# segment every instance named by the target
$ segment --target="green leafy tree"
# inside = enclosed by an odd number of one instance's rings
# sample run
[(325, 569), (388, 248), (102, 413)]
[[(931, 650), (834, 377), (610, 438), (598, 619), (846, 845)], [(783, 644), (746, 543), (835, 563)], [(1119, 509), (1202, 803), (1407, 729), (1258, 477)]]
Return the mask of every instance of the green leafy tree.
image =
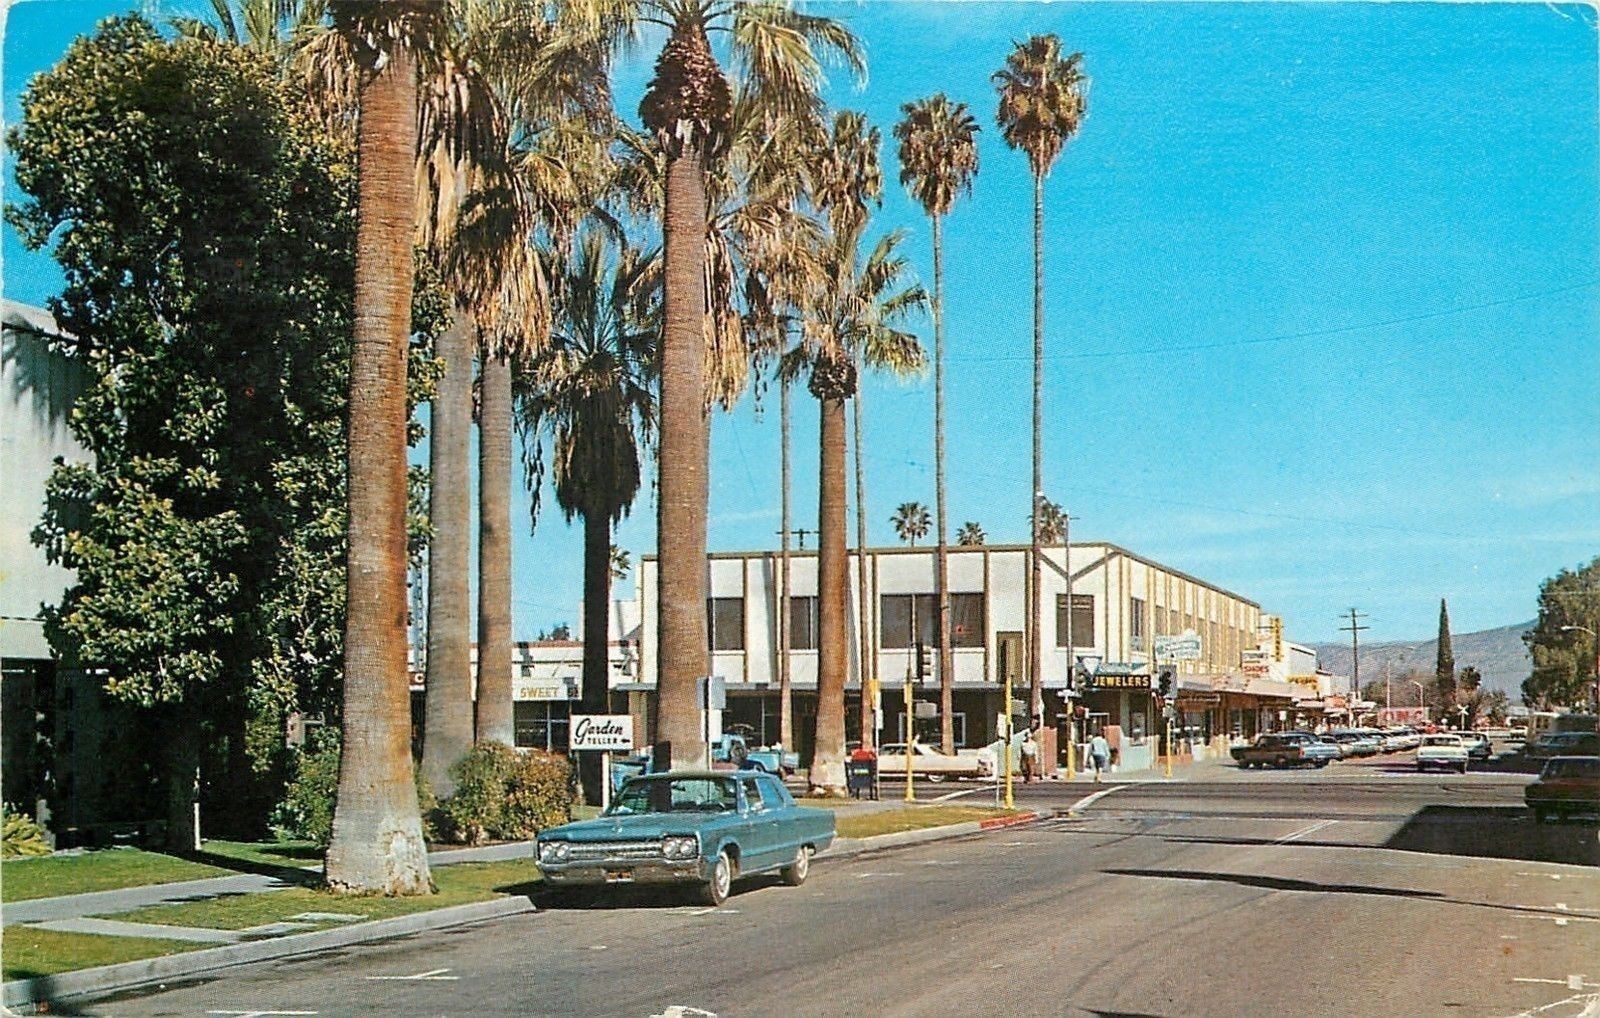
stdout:
[[(72, 428), (94, 461), (59, 465), (49, 484), (47, 512), (35, 535), (51, 559), (76, 571), (76, 582), (46, 615), (56, 653), (104, 669), (111, 696), (148, 709), (161, 727), (170, 839), (182, 848), (193, 844), (192, 803), (203, 756), (228, 828), (258, 827), (283, 772), (282, 717), (291, 709), (337, 719), (345, 605), (345, 411), (349, 369), (355, 191), (348, 148), (297, 113), (269, 57), (238, 46), (200, 39), (165, 40), (142, 18), (111, 18), (32, 83), (9, 141), (24, 201), (6, 211), (28, 245), (51, 250), (65, 271), (66, 288), (50, 305), (67, 338), (58, 342), (93, 378), (75, 408)], [(418, 544), (425, 524), (415, 515), (401, 523), (401, 554)], [(430, 372), (418, 370), (401, 400), (425, 398)], [(442, 310), (425, 300), (412, 310), (422, 324)]]
[(1543, 709), (1584, 705), (1591, 702), (1600, 656), (1593, 633), (1600, 632), (1600, 557), (1574, 570), (1564, 569), (1541, 583), (1535, 627), (1522, 635), (1533, 659), (1532, 673), (1522, 686), (1522, 699), (1526, 706)]

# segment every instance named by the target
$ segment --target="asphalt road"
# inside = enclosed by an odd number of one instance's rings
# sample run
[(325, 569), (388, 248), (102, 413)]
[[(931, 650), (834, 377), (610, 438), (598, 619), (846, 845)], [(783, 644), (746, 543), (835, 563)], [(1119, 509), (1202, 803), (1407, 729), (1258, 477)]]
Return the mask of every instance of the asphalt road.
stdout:
[(1525, 774), (1417, 775), (1385, 758), (1315, 771), (1239, 772), (1227, 766), (1193, 767), (1190, 780), (1088, 786), (1053, 783), (1019, 788), (1020, 801), (1064, 806), (1103, 790), (1073, 816), (1023, 828), (818, 865), (801, 889), (754, 881), (715, 911), (672, 897), (617, 897), (596, 908), (564, 909), (291, 961), (242, 968), (205, 982), (81, 1006), (80, 1013), (112, 1015), (695, 1015), (1329, 1015), (1536, 1015), (1547, 1018), (1600, 1015), (1600, 829), (1593, 824), (1534, 825), (1519, 805)]

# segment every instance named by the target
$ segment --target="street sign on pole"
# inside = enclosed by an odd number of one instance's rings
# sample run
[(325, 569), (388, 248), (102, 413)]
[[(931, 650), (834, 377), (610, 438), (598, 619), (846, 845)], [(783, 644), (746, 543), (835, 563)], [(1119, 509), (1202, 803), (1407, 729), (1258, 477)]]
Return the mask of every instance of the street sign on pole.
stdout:
[(634, 748), (633, 733), (633, 718), (626, 714), (612, 715), (572, 715), (571, 720), (569, 746), (572, 751), (610, 751), (617, 750), (630, 751)]

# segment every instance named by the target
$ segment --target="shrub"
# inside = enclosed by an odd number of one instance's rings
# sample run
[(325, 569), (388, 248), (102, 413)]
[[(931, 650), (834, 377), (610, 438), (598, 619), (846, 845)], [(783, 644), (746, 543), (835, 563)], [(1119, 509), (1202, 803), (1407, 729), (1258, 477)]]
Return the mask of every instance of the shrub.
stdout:
[(541, 829), (567, 822), (574, 797), (571, 766), (563, 756), (534, 751), (523, 753), (494, 742), (476, 746), (450, 768), (456, 786), (454, 794), (439, 809), (445, 833), (451, 840), (477, 845), (485, 840), (524, 840), (534, 837)]
[[(340, 759), (340, 748), (337, 731), (328, 731), (313, 737), (313, 749), (296, 754), (292, 777), (286, 788), (283, 800), (274, 808), (272, 820), (275, 835), (281, 840), (306, 840), (325, 848), (331, 840), (332, 819), (337, 799)], [(437, 827), (438, 803), (419, 767), (414, 769), (424, 840), (436, 843), (439, 839)]]
[(0, 856), (7, 858), (48, 855), (51, 849), (47, 832), (30, 817), (10, 804), (0, 804), (3, 820), (0, 824)]
[(311, 738), (312, 748), (296, 753), (292, 767), (292, 776), (285, 789), (283, 798), (273, 810), (272, 823), (274, 832), (280, 840), (305, 840), (325, 848), (331, 839), (332, 820), (337, 793), (340, 760), (339, 743), (335, 732), (319, 733)]

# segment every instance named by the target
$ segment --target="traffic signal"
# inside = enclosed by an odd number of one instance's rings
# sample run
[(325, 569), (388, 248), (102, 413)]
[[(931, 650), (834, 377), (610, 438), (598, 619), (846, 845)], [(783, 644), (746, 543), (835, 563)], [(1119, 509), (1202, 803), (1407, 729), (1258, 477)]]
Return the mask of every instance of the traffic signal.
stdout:
[(918, 640), (916, 644), (916, 676), (919, 682), (925, 681), (932, 672), (932, 648)]
[(1170, 699), (1173, 694), (1174, 671), (1170, 669), (1162, 669), (1158, 674), (1157, 693), (1163, 700)]

